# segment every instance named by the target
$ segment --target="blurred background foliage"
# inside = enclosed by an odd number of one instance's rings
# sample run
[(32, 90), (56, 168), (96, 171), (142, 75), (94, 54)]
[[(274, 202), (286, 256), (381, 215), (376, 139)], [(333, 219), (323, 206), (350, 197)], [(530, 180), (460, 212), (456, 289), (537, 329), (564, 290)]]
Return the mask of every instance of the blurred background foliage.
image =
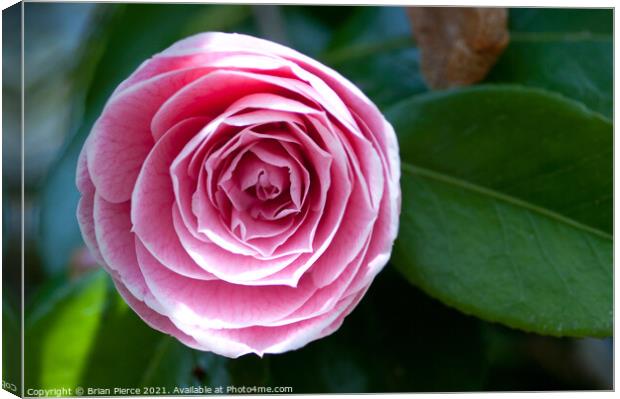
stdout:
[[(383, 110), (397, 110), (393, 105), (412, 98), (440, 118), (446, 111), (434, 106), (419, 70), (419, 54), (404, 7), (297, 6), (25, 3), (25, 226), (26, 388), (143, 386), (244, 385), (292, 386), (295, 393), (514, 390), (612, 389), (612, 339), (555, 338), (523, 332), (463, 314), (432, 298), (404, 279), (391, 264), (381, 273), (358, 308), (335, 334), (289, 354), (262, 357), (247, 356), (234, 360), (192, 350), (146, 326), (119, 297), (106, 274), (96, 267), (85, 251), (74, 214), (79, 196), (74, 184), (75, 165), (82, 143), (112, 90), (145, 59), (183, 37), (203, 31), (243, 32), (286, 44), (329, 65), (358, 85)], [(511, 43), (487, 78), (487, 83), (508, 83), (548, 90), (575, 101), (570, 103), (609, 128), (612, 111), (612, 10), (529, 9), (509, 10)], [(3, 118), (3, 247), (3, 323), (15, 327), (19, 306), (19, 246), (20, 158), (19, 109), (8, 109)], [(3, 70), (5, 104), (19, 104), (19, 74), (14, 70)], [(14, 7), (3, 12), (4, 32), (18, 31), (19, 9)], [(19, 57), (19, 46), (5, 41), (3, 57)], [(417, 275), (404, 273), (413, 281), (433, 293), (432, 281), (420, 283)], [(525, 103), (544, 108), (546, 103), (528, 97)], [(433, 119), (416, 121), (433, 127)]]

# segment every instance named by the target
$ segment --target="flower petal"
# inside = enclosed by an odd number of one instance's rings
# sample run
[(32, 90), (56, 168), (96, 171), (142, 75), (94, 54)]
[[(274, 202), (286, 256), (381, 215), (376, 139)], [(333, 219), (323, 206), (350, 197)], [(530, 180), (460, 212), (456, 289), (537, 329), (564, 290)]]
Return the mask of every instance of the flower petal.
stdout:
[(205, 70), (200, 67), (186, 70), (171, 72), (140, 83), (111, 97), (90, 133), (87, 154), (88, 167), (91, 177), (99, 195), (110, 202), (123, 202), (129, 200), (136, 180), (143, 163), (154, 143), (150, 128), (151, 121), (155, 113), (173, 93), (204, 74)]
[(306, 301), (314, 292), (314, 288), (309, 279), (302, 279), (297, 287), (277, 286), (253, 286), (237, 285), (218, 280), (197, 280), (175, 274), (155, 259), (145, 247), (138, 241), (136, 245), (139, 264), (149, 288), (154, 296), (168, 312), (170, 316), (191, 325), (197, 325), (209, 328), (239, 328), (265, 324), (286, 316)]
[(132, 197), (131, 218), (133, 225), (133, 230), (145, 247), (162, 263), (172, 270), (182, 275), (190, 277), (209, 280), (215, 278), (212, 274), (201, 267), (192, 260), (182, 246), (173, 227), (172, 212), (174, 201), (174, 194), (169, 169), (173, 160), (184, 145), (191, 138), (204, 126), (205, 118), (192, 118), (181, 122), (174, 127), (157, 142), (145, 161), (136, 183)]

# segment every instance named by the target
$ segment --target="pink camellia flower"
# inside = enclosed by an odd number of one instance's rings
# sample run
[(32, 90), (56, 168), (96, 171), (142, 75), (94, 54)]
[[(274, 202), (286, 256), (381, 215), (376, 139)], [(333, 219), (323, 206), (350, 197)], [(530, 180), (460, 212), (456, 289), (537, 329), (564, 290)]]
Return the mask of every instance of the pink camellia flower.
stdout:
[(395, 132), (371, 101), (346, 79), (324, 65), (289, 48), (264, 40), (240, 34), (204, 33), (181, 40), (145, 62), (114, 91), (86, 141), (77, 167), (77, 185), (82, 195), (77, 212), (81, 230), (88, 247), (113, 278), (119, 292), (138, 315), (153, 328), (172, 335), (190, 347), (232, 357), (250, 353), (278, 353), (295, 349), (334, 332), (363, 296), (375, 276), (387, 263), (397, 231), (400, 206), (400, 163)]

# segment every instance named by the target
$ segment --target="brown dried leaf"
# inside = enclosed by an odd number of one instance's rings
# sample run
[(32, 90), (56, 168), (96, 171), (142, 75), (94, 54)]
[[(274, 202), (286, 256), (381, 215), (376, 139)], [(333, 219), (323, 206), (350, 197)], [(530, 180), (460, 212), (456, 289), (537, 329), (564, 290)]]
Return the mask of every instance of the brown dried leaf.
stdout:
[(421, 65), (422, 73), (429, 87), (436, 89), (468, 85), (482, 80), (508, 44), (509, 36), (507, 25), (507, 8), (422, 7), (409, 7), (408, 11), (412, 24), (416, 40), (421, 51)]

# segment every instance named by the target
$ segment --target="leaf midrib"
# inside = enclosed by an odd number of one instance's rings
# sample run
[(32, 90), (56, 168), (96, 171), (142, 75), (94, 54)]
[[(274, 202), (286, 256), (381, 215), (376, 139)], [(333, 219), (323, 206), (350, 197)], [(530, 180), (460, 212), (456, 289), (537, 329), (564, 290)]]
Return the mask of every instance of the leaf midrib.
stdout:
[(485, 187), (472, 183), (468, 181), (405, 162), (401, 162), (401, 168), (404, 172), (429, 178), (438, 181), (462, 188), (463, 189), (488, 196), (496, 199), (541, 215), (580, 230), (597, 236), (607, 240), (613, 240), (613, 236), (597, 229), (586, 225), (547, 209)]

